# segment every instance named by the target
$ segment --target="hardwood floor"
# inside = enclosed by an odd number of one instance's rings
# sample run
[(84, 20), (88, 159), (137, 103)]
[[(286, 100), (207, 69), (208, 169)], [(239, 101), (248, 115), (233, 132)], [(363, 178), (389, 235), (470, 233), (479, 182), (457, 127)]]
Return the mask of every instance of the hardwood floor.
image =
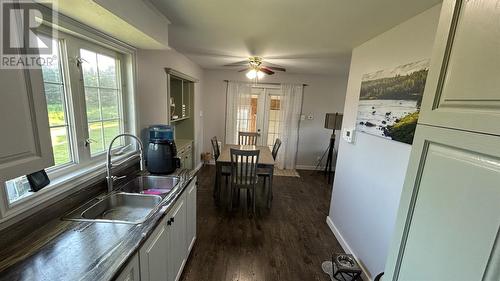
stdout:
[(240, 208), (230, 213), (224, 209), (215, 207), (212, 196), (215, 173), (215, 166), (206, 166), (200, 171), (199, 180), (197, 210), (198, 214), (197, 233), (197, 240), (180, 280), (186, 281), (233, 280), (245, 281), (282, 280), (292, 281), (329, 280), (329, 276), (322, 272), (321, 263), (330, 258), (333, 252), (344, 252), (325, 222), (328, 214), (331, 194), (331, 187), (321, 173), (310, 171), (299, 171), (300, 177), (274, 177), (274, 197), (272, 209), (268, 212), (262, 203), (255, 216), (247, 214), (245, 200), (241, 201)]

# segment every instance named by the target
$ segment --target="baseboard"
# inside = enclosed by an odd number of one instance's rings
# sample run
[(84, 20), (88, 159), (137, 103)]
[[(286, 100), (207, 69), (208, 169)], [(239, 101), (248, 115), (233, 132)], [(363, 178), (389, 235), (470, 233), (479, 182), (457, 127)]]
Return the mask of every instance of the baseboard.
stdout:
[(362, 270), (362, 276), (363, 280), (373, 281), (372, 277), (371, 276), (366, 268), (353, 251), (347, 242), (343, 237), (331, 219), (330, 216), (327, 216), (326, 221), (327, 224), (340, 244), (344, 251), (349, 254), (353, 255), (356, 260), (360, 266)]

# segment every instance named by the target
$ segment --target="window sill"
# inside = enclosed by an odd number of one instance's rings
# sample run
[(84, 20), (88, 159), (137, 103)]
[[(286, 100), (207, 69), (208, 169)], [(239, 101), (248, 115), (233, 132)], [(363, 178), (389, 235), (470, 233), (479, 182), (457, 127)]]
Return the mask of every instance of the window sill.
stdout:
[[(51, 180), (51, 183), (42, 190), (20, 199), (10, 204), (6, 204), (6, 208), (1, 210), (0, 230), (26, 217), (35, 212), (48, 206), (53, 203), (58, 201), (72, 193), (97, 183), (105, 178), (106, 174), (106, 161), (100, 161), (87, 166), (81, 167), (74, 171), (58, 177)], [(129, 167), (136, 163), (140, 159), (135, 150), (113, 158), (114, 162), (120, 164), (119, 169)], [(132, 157), (135, 153), (137, 157)]]

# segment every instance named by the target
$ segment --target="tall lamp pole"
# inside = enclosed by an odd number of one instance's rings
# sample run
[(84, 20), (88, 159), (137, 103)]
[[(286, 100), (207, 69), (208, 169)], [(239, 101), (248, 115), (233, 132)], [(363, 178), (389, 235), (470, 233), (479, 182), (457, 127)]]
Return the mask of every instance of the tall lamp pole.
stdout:
[(332, 129), (333, 131), (330, 138), (328, 149), (328, 154), (324, 172), (328, 177), (328, 183), (332, 182), (331, 181), (332, 170), (333, 160), (333, 153), (335, 149), (335, 142), (336, 138), (335, 131), (341, 129), (342, 123), (343, 114), (336, 112), (338, 113), (327, 113), (325, 117), (325, 129)]

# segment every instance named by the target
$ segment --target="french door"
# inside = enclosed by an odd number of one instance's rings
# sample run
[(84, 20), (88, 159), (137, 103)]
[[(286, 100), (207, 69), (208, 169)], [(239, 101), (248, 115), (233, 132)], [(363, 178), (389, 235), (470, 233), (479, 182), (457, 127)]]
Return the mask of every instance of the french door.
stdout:
[(280, 132), (282, 124), (281, 92), (280, 88), (268, 88), (252, 87), (251, 92), (250, 99), (245, 103), (238, 105), (237, 116), (236, 129), (234, 133), (237, 140), (237, 135), (239, 131), (252, 132), (256, 132), (260, 135), (257, 142), (258, 145), (266, 145), (272, 147), (275, 139), (280, 137)]

